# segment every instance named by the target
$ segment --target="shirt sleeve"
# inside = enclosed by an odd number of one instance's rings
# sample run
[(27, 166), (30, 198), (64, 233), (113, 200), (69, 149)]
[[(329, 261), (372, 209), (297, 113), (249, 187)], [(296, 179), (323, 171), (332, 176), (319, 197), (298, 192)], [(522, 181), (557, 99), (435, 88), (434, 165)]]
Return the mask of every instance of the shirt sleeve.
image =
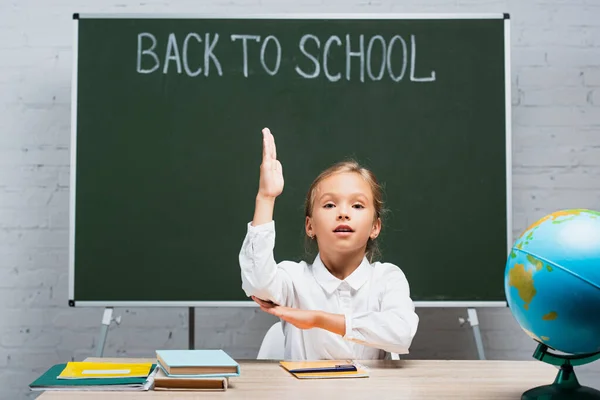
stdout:
[(345, 315), (346, 329), (344, 339), (367, 346), (378, 348), (391, 353), (407, 354), (417, 329), (419, 319), (410, 296), (409, 285), (403, 273), (395, 267), (395, 271), (391, 270), (382, 277), (382, 282), (387, 282), (385, 290), (382, 294), (380, 311), (373, 312), (349, 313)]
[(241, 268), (242, 288), (245, 292), (247, 296), (255, 296), (261, 299), (273, 302), (280, 305), (287, 305), (289, 296), (292, 291), (292, 281), (290, 275), (283, 269), (278, 267), (274, 259), (273, 252), (275, 241), (275, 229), (274, 220), (254, 227), (248, 222), (247, 231), (239, 256), (239, 263)]

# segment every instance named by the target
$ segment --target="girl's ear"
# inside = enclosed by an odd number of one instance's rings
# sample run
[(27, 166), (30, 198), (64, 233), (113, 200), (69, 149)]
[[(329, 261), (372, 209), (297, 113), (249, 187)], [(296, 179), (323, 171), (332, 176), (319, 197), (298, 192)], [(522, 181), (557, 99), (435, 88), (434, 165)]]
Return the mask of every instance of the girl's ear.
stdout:
[(374, 223), (371, 232), (370, 237), (372, 240), (376, 239), (379, 234), (381, 230), (381, 220), (382, 219), (378, 218), (377, 219)]
[(307, 216), (305, 222), (305, 229), (307, 236), (308, 236), (312, 239), (314, 236), (314, 230), (313, 230), (311, 218)]

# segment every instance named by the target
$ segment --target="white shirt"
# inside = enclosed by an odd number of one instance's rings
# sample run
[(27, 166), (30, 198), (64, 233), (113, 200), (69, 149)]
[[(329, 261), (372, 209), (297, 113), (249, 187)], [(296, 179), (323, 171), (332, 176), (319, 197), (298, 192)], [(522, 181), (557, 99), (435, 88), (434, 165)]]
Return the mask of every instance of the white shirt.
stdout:
[(276, 264), (273, 254), (275, 242), (275, 223), (271, 222), (257, 226), (248, 225), (247, 232), (239, 256), (243, 289), (248, 296), (253, 295), (264, 300), (269, 300), (280, 305), (307, 310), (320, 310), (331, 313), (345, 315), (346, 332), (343, 337), (322, 329), (301, 330), (282, 320), (285, 336), (285, 360), (349, 359), (385, 359), (386, 352), (406, 354), (416, 332), (419, 320), (410, 297), (409, 285), (403, 272), (394, 264), (377, 262), (370, 264), (365, 257), (357, 269), (344, 280), (338, 279), (328, 271), (318, 255), (313, 263), (285, 261)]

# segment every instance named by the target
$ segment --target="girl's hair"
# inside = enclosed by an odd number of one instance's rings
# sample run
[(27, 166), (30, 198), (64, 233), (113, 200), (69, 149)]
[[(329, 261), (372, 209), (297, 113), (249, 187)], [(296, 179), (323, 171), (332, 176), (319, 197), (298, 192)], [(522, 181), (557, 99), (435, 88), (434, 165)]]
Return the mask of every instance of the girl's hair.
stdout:
[[(373, 173), (369, 170), (363, 167), (357, 162), (353, 160), (349, 160), (336, 163), (319, 174), (309, 187), (305, 202), (305, 217), (312, 217), (313, 208), (318, 184), (325, 179), (337, 173), (356, 173), (362, 177), (369, 185), (371, 189), (375, 209), (374, 222), (377, 218), (381, 218), (384, 212), (383, 195), (382, 187)], [(370, 262), (375, 261), (381, 254), (377, 241), (370, 238), (368, 239), (365, 255)], [(314, 258), (316, 250), (316, 241), (311, 239), (306, 234), (305, 239), (305, 249), (306, 253), (309, 258)]]

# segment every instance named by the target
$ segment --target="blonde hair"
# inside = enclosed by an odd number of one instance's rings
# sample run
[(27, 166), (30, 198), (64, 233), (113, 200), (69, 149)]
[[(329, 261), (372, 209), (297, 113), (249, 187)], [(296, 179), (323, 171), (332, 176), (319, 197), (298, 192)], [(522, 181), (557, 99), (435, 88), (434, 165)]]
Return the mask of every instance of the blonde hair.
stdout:
[[(363, 167), (357, 162), (353, 160), (347, 160), (336, 163), (319, 174), (312, 183), (308, 190), (305, 202), (305, 217), (312, 217), (313, 208), (318, 184), (325, 179), (335, 174), (342, 173), (355, 173), (359, 175), (369, 184), (372, 194), (375, 213), (374, 222), (384, 214), (383, 190), (373, 172)], [(376, 239), (368, 239), (365, 255), (370, 263), (382, 256)], [(314, 241), (306, 235), (305, 238), (305, 248), (307, 255), (312, 258), (316, 250)]]

